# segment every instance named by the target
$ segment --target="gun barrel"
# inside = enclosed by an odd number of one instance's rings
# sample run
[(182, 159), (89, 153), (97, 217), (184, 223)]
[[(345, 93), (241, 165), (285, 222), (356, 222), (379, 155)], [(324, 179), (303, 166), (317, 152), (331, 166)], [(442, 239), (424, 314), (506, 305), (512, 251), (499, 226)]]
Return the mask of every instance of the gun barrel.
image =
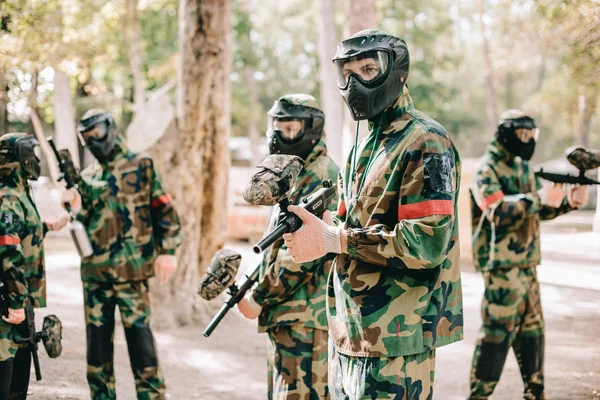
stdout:
[(218, 325), (227, 313), (232, 307), (229, 302), (225, 302), (218, 312), (212, 319), (207, 326), (204, 331), (203, 334), (204, 337), (209, 337), (214, 330)]
[(278, 226), (271, 232), (261, 240), (257, 244), (253, 246), (253, 251), (257, 254), (261, 253), (271, 245), (279, 238), (284, 234), (290, 232), (290, 224), (282, 223)]
[(39, 362), (39, 359), (37, 351), (31, 351), (31, 353), (34, 365), (36, 380), (37, 381), (43, 380), (42, 379), (41, 370)]

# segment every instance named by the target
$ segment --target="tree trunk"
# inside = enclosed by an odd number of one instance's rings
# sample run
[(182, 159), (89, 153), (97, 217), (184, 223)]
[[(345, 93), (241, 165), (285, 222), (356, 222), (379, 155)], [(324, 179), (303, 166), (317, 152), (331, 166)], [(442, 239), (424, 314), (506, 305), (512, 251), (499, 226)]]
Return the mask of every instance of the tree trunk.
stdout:
[(247, 133), (251, 143), (252, 149), (252, 159), (251, 161), (253, 166), (260, 164), (261, 160), (259, 148), (261, 143), (261, 136), (259, 132), (258, 121), (256, 113), (256, 106), (260, 103), (259, 95), (254, 76), (255, 69), (250, 66), (245, 66), (244, 73), (245, 81), (248, 89), (250, 105), (250, 111), (247, 123)]
[(590, 134), (592, 123), (592, 119), (598, 103), (598, 99), (600, 90), (593, 86), (581, 89), (578, 99), (578, 127), (577, 131), (578, 139), (578, 144), (587, 147), (590, 145)]
[[(343, 34), (345, 39), (358, 32), (369, 28), (378, 29), (379, 19), (376, 11), (375, 0), (369, 0), (357, 1), (353, 0), (344, 0), (345, 18), (344, 30)], [(346, 106), (344, 104), (345, 112), (344, 110), (343, 129), (344, 133), (343, 146), (343, 157), (344, 163), (355, 141), (356, 123), (352, 118)], [(360, 130), (359, 135), (360, 139), (368, 134), (368, 125), (367, 121), (361, 121), (359, 125)]]
[(196, 294), (201, 273), (216, 250), (224, 244), (228, 180), (228, 171), (230, 159), (227, 143), (230, 132), (230, 87), (229, 78), (231, 66), (231, 0), (181, 0), (179, 14), (179, 36), (180, 64), (178, 70), (177, 115), (177, 131), (174, 148), (170, 153), (163, 148), (155, 148), (157, 164), (163, 161), (161, 171), (172, 195), (183, 226), (184, 242), (178, 252), (179, 267), (170, 281), (166, 284), (156, 286), (154, 292), (158, 316), (155, 321), (163, 325), (169, 325), (176, 321), (181, 325), (196, 320), (204, 320), (206, 306)]
[(0, 76), (0, 136), (8, 132), (8, 113), (7, 106), (9, 101), (8, 98), (8, 85), (6, 76), (3, 72)]
[(67, 74), (55, 68), (54, 85), (55, 85), (54, 94), (55, 128), (55, 141), (57, 148), (61, 149), (65, 148), (69, 150), (75, 166), (79, 168), (79, 145), (76, 133), (75, 118), (72, 98), (69, 86), (69, 79)]
[[(31, 111), (37, 113), (38, 86), (38, 71), (36, 66), (32, 74), (31, 83), (31, 89), (28, 100), (28, 106), (30, 107)], [(35, 128), (33, 124), (33, 120), (31, 118), (30, 121), (28, 130), (28, 134), (33, 135), (35, 134)]]
[(325, 114), (325, 130), (327, 137), (328, 154), (339, 166), (345, 160), (342, 153), (342, 132), (344, 109), (343, 101), (336, 84), (336, 72), (332, 63), (338, 41), (336, 32), (335, 17), (335, 0), (320, 0), (321, 10), (319, 21), (319, 50), (321, 106)]
[(490, 133), (496, 132), (498, 116), (496, 101), (496, 94), (494, 82), (494, 75), (488, 40), (485, 32), (484, 17), (484, 0), (477, 0), (477, 5), (479, 14), (480, 30), (482, 42), (482, 54), (484, 62), (485, 74), (485, 81), (487, 92), (487, 105), (488, 127)]
[(138, 0), (127, 0), (127, 10), (124, 22), (126, 47), (131, 71), (133, 77), (134, 105), (135, 110), (139, 110), (145, 102), (145, 79), (142, 62), (141, 30), (138, 12)]

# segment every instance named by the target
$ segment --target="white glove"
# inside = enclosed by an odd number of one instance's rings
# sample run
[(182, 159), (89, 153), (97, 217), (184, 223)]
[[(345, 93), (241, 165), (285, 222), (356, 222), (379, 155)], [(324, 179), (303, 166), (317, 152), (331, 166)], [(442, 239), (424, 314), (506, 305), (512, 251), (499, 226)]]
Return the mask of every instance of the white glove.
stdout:
[(324, 220), (332, 223), (333, 221), (330, 213), (326, 211), (323, 216), (323, 220), (318, 218), (303, 208), (298, 206), (289, 206), (288, 211), (292, 212), (298, 216), (303, 222), (302, 227), (295, 232), (284, 234), (283, 237), (293, 262), (298, 263), (304, 263), (318, 259), (329, 253), (341, 254), (341, 228), (329, 225)]

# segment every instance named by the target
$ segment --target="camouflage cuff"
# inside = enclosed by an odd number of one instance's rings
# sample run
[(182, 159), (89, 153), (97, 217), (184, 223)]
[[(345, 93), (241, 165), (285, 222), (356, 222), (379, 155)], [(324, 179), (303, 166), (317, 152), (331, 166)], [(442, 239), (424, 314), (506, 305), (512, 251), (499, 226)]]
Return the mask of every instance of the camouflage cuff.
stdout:
[(350, 257), (355, 259), (358, 258), (358, 251), (357, 253), (359, 243), (360, 233), (352, 229), (346, 229), (347, 247), (347, 254), (351, 256)]
[(176, 249), (168, 249), (160, 248), (158, 252), (160, 256), (161, 255), (175, 255)]
[(14, 310), (24, 308), (26, 304), (27, 296), (26, 294), (14, 295), (10, 295), (9, 293), (9, 307)]

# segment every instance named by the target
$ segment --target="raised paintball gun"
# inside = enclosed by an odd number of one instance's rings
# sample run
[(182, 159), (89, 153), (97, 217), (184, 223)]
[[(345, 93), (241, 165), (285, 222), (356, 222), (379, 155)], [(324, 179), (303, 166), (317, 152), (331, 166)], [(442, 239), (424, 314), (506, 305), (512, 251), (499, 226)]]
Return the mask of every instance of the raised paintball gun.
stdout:
[(254, 285), (258, 278), (260, 263), (249, 271), (237, 282), (234, 281), (241, 261), (241, 255), (233, 250), (225, 249), (221, 249), (215, 255), (211, 261), (206, 274), (202, 279), (198, 293), (201, 297), (209, 301), (215, 298), (227, 288), (228, 298), (207, 326), (203, 333), (204, 337), (209, 337), (230, 309), (234, 307), (244, 296), (247, 291)]
[[(47, 140), (57, 160), (59, 168), (61, 172), (58, 178), (59, 181), (64, 179), (67, 189), (73, 188), (77, 189), (77, 172), (68, 149), (57, 150), (52, 137), (49, 137)], [(70, 220), (69, 229), (77, 250), (81, 258), (90, 256), (93, 252), (93, 249), (85, 228), (82, 223), (76, 220), (68, 203), (65, 203), (65, 208), (69, 214)]]
[[(36, 331), (35, 322), (35, 314), (29, 297), (27, 297), (25, 308), (25, 319), (23, 323), (17, 326), (17, 332), (13, 340), (16, 344), (26, 344), (32, 356), (37, 382), (42, 379), (38, 353), (38, 342), (42, 340), (47, 353), (50, 358), (56, 358), (61, 354), (62, 348), (61, 340), (62, 336), (62, 322), (54, 315), (45, 316), (41, 332)], [(0, 307), (1, 315), (7, 316), (8, 311), (8, 296), (7, 289), (0, 278)]]
[[(284, 234), (298, 230), (302, 225), (302, 220), (293, 213), (287, 211), (290, 190), (294, 187), (304, 163), (300, 157), (286, 155), (270, 155), (257, 167), (259, 171), (253, 175), (251, 182), (246, 188), (244, 198), (249, 204), (272, 206), (279, 205), (280, 212), (277, 225), (261, 240), (253, 248), (254, 252), (258, 254), (262, 252), (277, 240)], [(228, 288), (228, 298), (220, 309), (210, 322), (204, 331), (204, 336), (208, 337), (231, 308), (240, 301), (256, 282), (259, 276), (260, 264), (246, 272), (238, 282), (234, 282), (241, 260), (241, 255), (231, 250), (223, 249), (215, 254), (201, 283), (198, 294), (206, 300), (212, 300)], [(336, 189), (331, 181), (323, 181), (323, 186), (312, 195), (302, 200), (298, 205), (320, 218), (336, 195)]]
[(565, 153), (567, 160), (579, 170), (579, 174), (577, 175), (553, 173), (545, 172), (542, 168), (534, 174), (541, 178), (553, 182), (558, 185), (566, 184), (589, 185), (600, 185), (599, 181), (588, 178), (585, 174), (586, 171), (600, 167), (600, 151), (589, 150), (579, 146), (568, 149)]

